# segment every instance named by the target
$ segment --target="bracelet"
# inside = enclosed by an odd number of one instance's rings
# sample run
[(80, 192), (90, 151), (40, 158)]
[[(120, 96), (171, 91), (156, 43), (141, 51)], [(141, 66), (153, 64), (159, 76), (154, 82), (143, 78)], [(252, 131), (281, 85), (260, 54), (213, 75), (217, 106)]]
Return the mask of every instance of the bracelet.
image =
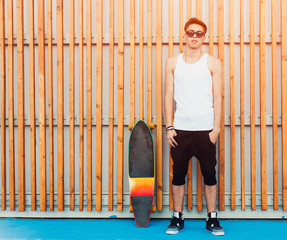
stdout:
[(166, 127), (166, 132), (171, 130), (175, 130), (174, 129), (173, 125)]

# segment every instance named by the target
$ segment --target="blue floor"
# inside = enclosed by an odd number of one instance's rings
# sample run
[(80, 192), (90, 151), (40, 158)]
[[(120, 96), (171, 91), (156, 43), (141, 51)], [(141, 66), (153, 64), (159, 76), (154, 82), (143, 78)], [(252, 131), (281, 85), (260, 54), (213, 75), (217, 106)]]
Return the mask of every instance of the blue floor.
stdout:
[(213, 239), (230, 239), (234, 240), (238, 239), (242, 240), (249, 239), (287, 240), (287, 220), (221, 220), (221, 225), (225, 228), (226, 235), (221, 237), (212, 235), (205, 230), (205, 220), (185, 220), (185, 229), (176, 235), (166, 235), (165, 230), (170, 221), (166, 220), (151, 220), (148, 227), (143, 229), (136, 227), (134, 221), (129, 219), (97, 220), (83, 220), (79, 219), (75, 220), (45, 219), (24, 219), (4, 218), (0, 220), (0, 239), (88, 239), (175, 239), (194, 239), (198, 240)]

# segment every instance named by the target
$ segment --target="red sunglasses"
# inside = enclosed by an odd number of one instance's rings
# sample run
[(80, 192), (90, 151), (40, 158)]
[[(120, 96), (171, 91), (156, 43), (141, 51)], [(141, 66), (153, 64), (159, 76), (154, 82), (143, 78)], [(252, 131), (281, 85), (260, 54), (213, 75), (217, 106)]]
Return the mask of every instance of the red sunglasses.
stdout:
[(196, 32), (192, 30), (188, 31), (187, 30), (186, 34), (189, 38), (193, 37), (195, 34), (197, 38), (201, 38), (206, 34), (204, 32), (200, 31), (196, 31)]

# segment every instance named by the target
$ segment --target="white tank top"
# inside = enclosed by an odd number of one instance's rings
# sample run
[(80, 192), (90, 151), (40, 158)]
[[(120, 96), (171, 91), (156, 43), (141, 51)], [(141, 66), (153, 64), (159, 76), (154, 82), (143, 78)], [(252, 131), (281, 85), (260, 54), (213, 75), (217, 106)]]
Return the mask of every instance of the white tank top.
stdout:
[(174, 99), (176, 103), (176, 110), (174, 116), (174, 128), (180, 130), (198, 131), (203, 130), (211, 130), (214, 126), (214, 111), (213, 104), (212, 81), (212, 76), (207, 65), (207, 60), (209, 55), (205, 53), (195, 64), (187, 64), (183, 59), (183, 54), (181, 53), (178, 57), (177, 65), (174, 71)]

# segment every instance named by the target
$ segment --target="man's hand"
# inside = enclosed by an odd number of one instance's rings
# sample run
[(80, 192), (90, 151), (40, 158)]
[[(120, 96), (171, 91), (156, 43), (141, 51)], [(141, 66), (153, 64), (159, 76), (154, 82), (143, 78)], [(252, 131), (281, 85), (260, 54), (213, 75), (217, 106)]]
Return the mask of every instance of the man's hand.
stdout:
[(173, 147), (178, 146), (178, 143), (175, 141), (174, 137), (178, 135), (177, 134), (175, 130), (173, 129), (168, 131), (167, 131), (166, 135), (168, 144)]
[(219, 132), (218, 130), (213, 129), (209, 134), (210, 141), (214, 144), (216, 144), (218, 138)]

